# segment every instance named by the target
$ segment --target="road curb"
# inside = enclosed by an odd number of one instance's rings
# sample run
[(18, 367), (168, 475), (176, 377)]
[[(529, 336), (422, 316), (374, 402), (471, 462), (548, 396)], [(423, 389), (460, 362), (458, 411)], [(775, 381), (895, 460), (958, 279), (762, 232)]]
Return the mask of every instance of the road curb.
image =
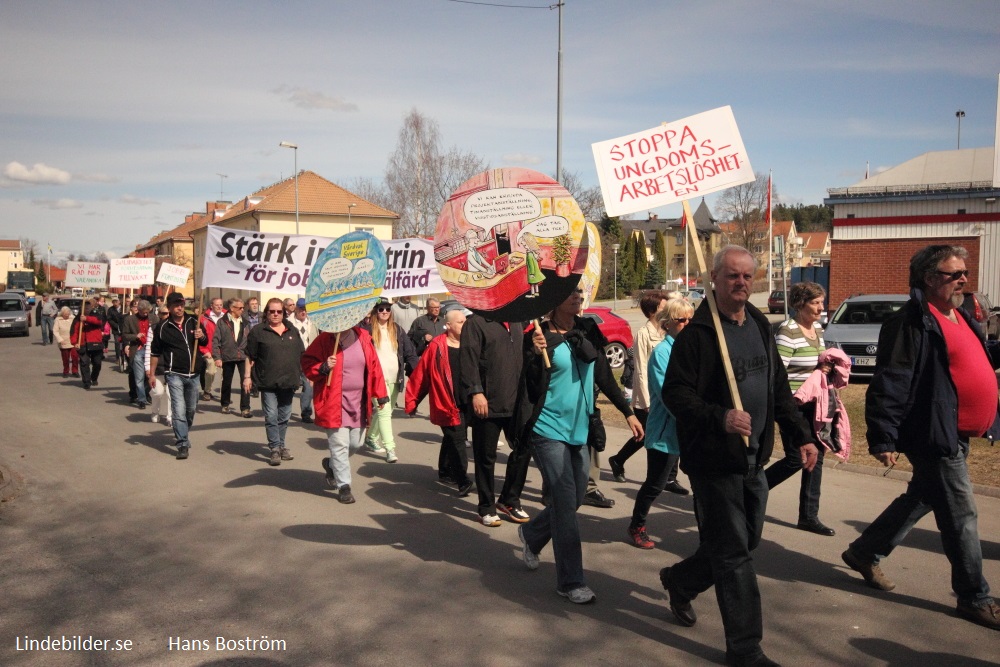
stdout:
[[(896, 470), (890, 470), (887, 474), (884, 468), (854, 464), (847, 462), (837, 462), (831, 469), (879, 477), (885, 477), (908, 482), (912, 480), (912, 473), (908, 471)], [(997, 498), (1000, 498), (1000, 488), (991, 486), (972, 483), (974, 494)]]

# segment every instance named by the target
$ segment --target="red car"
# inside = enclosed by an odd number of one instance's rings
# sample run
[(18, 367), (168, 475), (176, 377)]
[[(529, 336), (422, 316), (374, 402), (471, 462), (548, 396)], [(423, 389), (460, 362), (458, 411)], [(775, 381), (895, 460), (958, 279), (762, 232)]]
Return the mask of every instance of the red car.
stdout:
[(604, 350), (611, 367), (616, 368), (623, 366), (627, 357), (627, 350), (633, 347), (633, 337), (631, 329), (627, 321), (616, 314), (608, 307), (592, 307), (584, 310), (582, 316), (595, 320), (601, 333), (610, 341)]

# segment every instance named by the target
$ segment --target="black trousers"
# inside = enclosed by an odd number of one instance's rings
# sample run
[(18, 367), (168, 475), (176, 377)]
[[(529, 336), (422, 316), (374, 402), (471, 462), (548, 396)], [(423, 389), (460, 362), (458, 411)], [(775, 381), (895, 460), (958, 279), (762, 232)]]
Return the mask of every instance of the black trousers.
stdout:
[(249, 392), (245, 392), (243, 388), (243, 379), (245, 372), (245, 360), (224, 362), (222, 366), (221, 397), (220, 402), (222, 407), (227, 407), (231, 404), (232, 390), (232, 383), (234, 372), (238, 370), (238, 378), (240, 394), (240, 410), (250, 410), (250, 397)]
[[(798, 472), (802, 473), (800, 486), (798, 522), (803, 523), (817, 521), (820, 501), (823, 464), (825, 449), (822, 445), (818, 445), (819, 455), (816, 465), (812, 471), (803, 471), (799, 447), (789, 445), (791, 439), (783, 433), (782, 438), (785, 455), (781, 460), (764, 470), (769, 490), (773, 488)], [(815, 412), (815, 403), (808, 403), (799, 407), (807, 423), (812, 424)]]
[[(498, 441), (501, 431), (508, 442), (512, 442), (513, 417), (499, 417), (482, 419), (472, 414), (471, 419), (475, 479), (479, 496), (478, 511), (481, 517), (493, 513), (496, 500), (494, 481), (494, 475)], [(513, 450), (508, 458), (505, 482), (499, 502), (520, 507), (520, 494), (525, 482), (530, 456), (530, 448), (522, 447), (518, 450)]]
[(88, 388), (98, 380), (101, 370), (104, 353), (103, 349), (99, 349), (95, 351), (88, 351), (84, 348), (79, 349), (80, 365), (80, 372), (84, 387)]
[[(625, 443), (613, 457), (616, 463), (624, 467), (625, 462), (634, 454), (644, 447), (643, 441), (637, 441), (633, 436)], [(660, 492), (666, 484), (676, 481), (679, 467), (679, 457), (674, 457), (671, 466), (667, 471), (667, 477), (660, 489)], [(637, 418), (645, 429), (649, 413), (649, 409), (634, 409), (634, 413)], [(649, 476), (647, 471), (647, 481)]]
[(460, 485), (468, 482), (468, 459), (465, 445), (467, 430), (464, 415), (460, 415), (461, 422), (454, 426), (442, 426), (442, 439), (439, 452), (438, 465), (439, 474), (449, 477)]
[[(647, 475), (637, 494), (631, 521), (630, 528), (637, 528), (645, 525), (647, 516), (652, 504), (661, 493), (666, 485), (670, 480), (671, 470), (675, 471), (680, 457), (674, 454), (669, 454), (656, 449), (648, 448), (646, 452), (647, 460)], [(673, 472), (674, 478), (677, 472)]]

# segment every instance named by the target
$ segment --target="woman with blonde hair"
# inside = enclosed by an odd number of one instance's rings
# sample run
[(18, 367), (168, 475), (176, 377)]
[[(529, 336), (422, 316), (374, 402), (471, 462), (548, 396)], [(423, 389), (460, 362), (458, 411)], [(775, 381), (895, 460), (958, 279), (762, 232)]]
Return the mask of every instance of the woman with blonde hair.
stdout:
[(655, 316), (664, 335), (662, 340), (653, 350), (648, 362), (647, 373), (648, 392), (650, 405), (646, 423), (645, 443), (647, 458), (647, 476), (637, 494), (628, 533), (630, 543), (641, 549), (652, 549), (655, 545), (648, 537), (646, 529), (646, 518), (652, 504), (668, 484), (668, 480), (679, 459), (680, 451), (675, 419), (663, 402), (662, 389), (675, 338), (687, 325), (694, 313), (693, 305), (686, 298), (676, 298), (668, 301)]
[(398, 459), (395, 452), (395, 444), (392, 427), (392, 408), (395, 404), (405, 376), (415, 368), (419, 360), (411, 341), (401, 327), (394, 322), (391, 303), (387, 300), (381, 300), (373, 309), (369, 323), (362, 325), (369, 332), (381, 366), (386, 384), (386, 392), (389, 397), (389, 408), (377, 410), (373, 416), (366, 438), (365, 445), (369, 451), (378, 452), (384, 451), (386, 462), (395, 463)]
[(71, 340), (73, 317), (71, 309), (67, 306), (63, 306), (53, 324), (53, 337), (60, 350), (63, 364), (63, 378), (69, 377), (71, 365), (73, 377), (79, 377), (79, 356)]

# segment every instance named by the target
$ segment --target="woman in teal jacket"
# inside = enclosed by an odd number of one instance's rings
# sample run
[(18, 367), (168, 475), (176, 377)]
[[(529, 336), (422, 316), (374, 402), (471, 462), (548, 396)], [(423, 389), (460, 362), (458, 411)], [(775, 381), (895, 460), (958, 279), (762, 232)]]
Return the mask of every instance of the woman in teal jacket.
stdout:
[(665, 335), (664, 339), (652, 352), (647, 368), (647, 378), (650, 400), (649, 414), (647, 419), (645, 442), (647, 458), (647, 476), (637, 494), (631, 522), (628, 528), (629, 541), (638, 548), (651, 549), (656, 545), (648, 538), (645, 524), (650, 507), (664, 489), (671, 470), (678, 460), (680, 452), (676, 428), (676, 420), (663, 403), (662, 396), (662, 387), (675, 338), (693, 316), (694, 308), (686, 298), (670, 299), (656, 317)]

